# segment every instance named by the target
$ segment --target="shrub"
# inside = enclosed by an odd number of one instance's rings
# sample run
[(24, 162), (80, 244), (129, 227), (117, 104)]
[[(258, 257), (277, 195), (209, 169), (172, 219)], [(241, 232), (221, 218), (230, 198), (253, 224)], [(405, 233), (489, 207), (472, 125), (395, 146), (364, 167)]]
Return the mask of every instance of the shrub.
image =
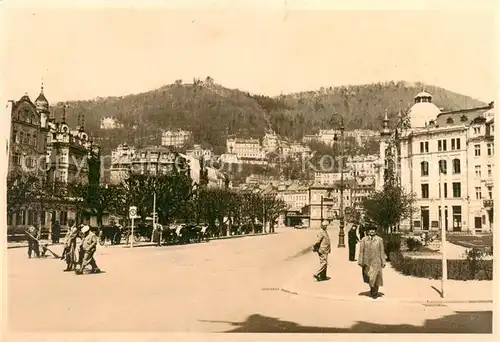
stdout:
[(413, 237), (408, 237), (410, 238), (406, 239), (406, 244), (407, 246), (409, 251), (415, 251), (421, 248), (422, 246), (422, 245), (421, 241), (417, 238)]
[[(398, 271), (405, 275), (413, 276), (422, 278), (441, 279), (442, 273), (442, 261), (439, 259), (422, 259), (406, 257), (399, 251), (391, 253), (390, 257), (391, 265)], [(470, 260), (447, 260), (448, 272), (448, 279), (457, 280), (471, 280), (475, 279), (484, 280), (493, 280), (493, 260), (482, 260), (474, 265), (471, 260)]]
[(389, 260), (390, 260), (391, 254), (394, 252), (399, 252), (401, 247), (401, 238), (399, 234), (381, 234), (382, 239), (383, 237), (384, 243), (384, 247), (385, 253), (388, 259)]

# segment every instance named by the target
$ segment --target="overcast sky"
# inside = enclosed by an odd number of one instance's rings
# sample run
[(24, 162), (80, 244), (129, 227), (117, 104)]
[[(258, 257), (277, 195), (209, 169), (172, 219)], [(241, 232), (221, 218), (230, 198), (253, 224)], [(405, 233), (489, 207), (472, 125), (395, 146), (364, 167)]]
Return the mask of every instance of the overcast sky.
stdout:
[(487, 101), (495, 98), (494, 67), (494, 11), (483, 5), (475, 10), (443, 11), (301, 11), (283, 7), (252, 9), (223, 8), (202, 10), (165, 8), (133, 9), (76, 8), (58, 9), (7, 9), (5, 18), (7, 41), (4, 82), (6, 97), (16, 100), (26, 92), (34, 99), (38, 95), (41, 78), (45, 79), (45, 94), (50, 102), (125, 95), (151, 90), (179, 79), (191, 82), (193, 78), (210, 76), (226, 87), (270, 95), (341, 85), (368, 83), (389, 80), (421, 81)]

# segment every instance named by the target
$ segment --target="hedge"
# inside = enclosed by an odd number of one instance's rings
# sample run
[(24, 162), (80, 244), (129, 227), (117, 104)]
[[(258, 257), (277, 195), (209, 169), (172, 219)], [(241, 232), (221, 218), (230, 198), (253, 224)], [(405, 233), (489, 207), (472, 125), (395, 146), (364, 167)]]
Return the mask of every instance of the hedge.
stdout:
[[(442, 263), (441, 259), (424, 259), (405, 257), (401, 252), (397, 251), (390, 254), (390, 261), (392, 266), (398, 271), (405, 275), (413, 276), (422, 278), (441, 279), (442, 273)], [(448, 272), (448, 279), (455, 280), (493, 280), (493, 260), (447, 260)]]

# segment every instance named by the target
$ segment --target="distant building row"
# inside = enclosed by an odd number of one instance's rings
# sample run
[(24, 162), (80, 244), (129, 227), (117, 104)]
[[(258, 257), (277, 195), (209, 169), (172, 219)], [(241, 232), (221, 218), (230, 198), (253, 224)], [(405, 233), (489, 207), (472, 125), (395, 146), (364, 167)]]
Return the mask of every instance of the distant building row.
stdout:
[(176, 171), (186, 171), (189, 175), (194, 183), (200, 184), (202, 180), (202, 175), (206, 176), (207, 186), (212, 187), (224, 187), (228, 185), (228, 180), (226, 175), (216, 169), (205, 164), (202, 159), (191, 155), (174, 152), (170, 147), (162, 146), (153, 146), (138, 148), (125, 144), (117, 146), (119, 147), (112, 151), (111, 159), (110, 182), (115, 184), (122, 182), (131, 174), (143, 174), (156, 175), (167, 174)]
[[(330, 146), (334, 143), (335, 139), (335, 135), (339, 132), (336, 130), (327, 129), (321, 130), (317, 134), (313, 135), (305, 135), (301, 141), (305, 144), (312, 142), (320, 142)], [(350, 131), (345, 131), (344, 134), (345, 137), (351, 137), (355, 139), (357, 144), (361, 145), (372, 139), (378, 140), (380, 138), (378, 131), (357, 129)]]

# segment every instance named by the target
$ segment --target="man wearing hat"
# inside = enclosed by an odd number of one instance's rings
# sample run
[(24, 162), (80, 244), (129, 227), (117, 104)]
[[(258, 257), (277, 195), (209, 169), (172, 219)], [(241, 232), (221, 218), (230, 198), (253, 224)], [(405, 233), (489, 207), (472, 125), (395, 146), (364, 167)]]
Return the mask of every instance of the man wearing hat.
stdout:
[(379, 293), (378, 291), (380, 286), (383, 286), (383, 271), (382, 271), (386, 264), (386, 256), (384, 250), (384, 242), (382, 238), (376, 235), (376, 231), (375, 227), (368, 227), (368, 235), (361, 240), (358, 260), (358, 264), (362, 267), (363, 282), (370, 285), (370, 294), (373, 298), (377, 298)]
[(313, 251), (317, 253), (319, 257), (320, 261), (320, 268), (317, 273), (313, 275), (317, 281), (321, 281), (328, 280), (327, 273), (328, 255), (331, 251), (330, 237), (327, 231), (327, 226), (322, 224), (316, 242), (313, 246)]
[(89, 225), (85, 225), (82, 229), (84, 236), (81, 246), (82, 253), (83, 255), (83, 259), (80, 267), (76, 271), (77, 274), (83, 274), (83, 271), (86, 266), (89, 265), (91, 266), (91, 273), (99, 273), (100, 271), (96, 263), (94, 258), (94, 254), (96, 250), (98, 242), (98, 238), (94, 231), (94, 229), (90, 229)]

